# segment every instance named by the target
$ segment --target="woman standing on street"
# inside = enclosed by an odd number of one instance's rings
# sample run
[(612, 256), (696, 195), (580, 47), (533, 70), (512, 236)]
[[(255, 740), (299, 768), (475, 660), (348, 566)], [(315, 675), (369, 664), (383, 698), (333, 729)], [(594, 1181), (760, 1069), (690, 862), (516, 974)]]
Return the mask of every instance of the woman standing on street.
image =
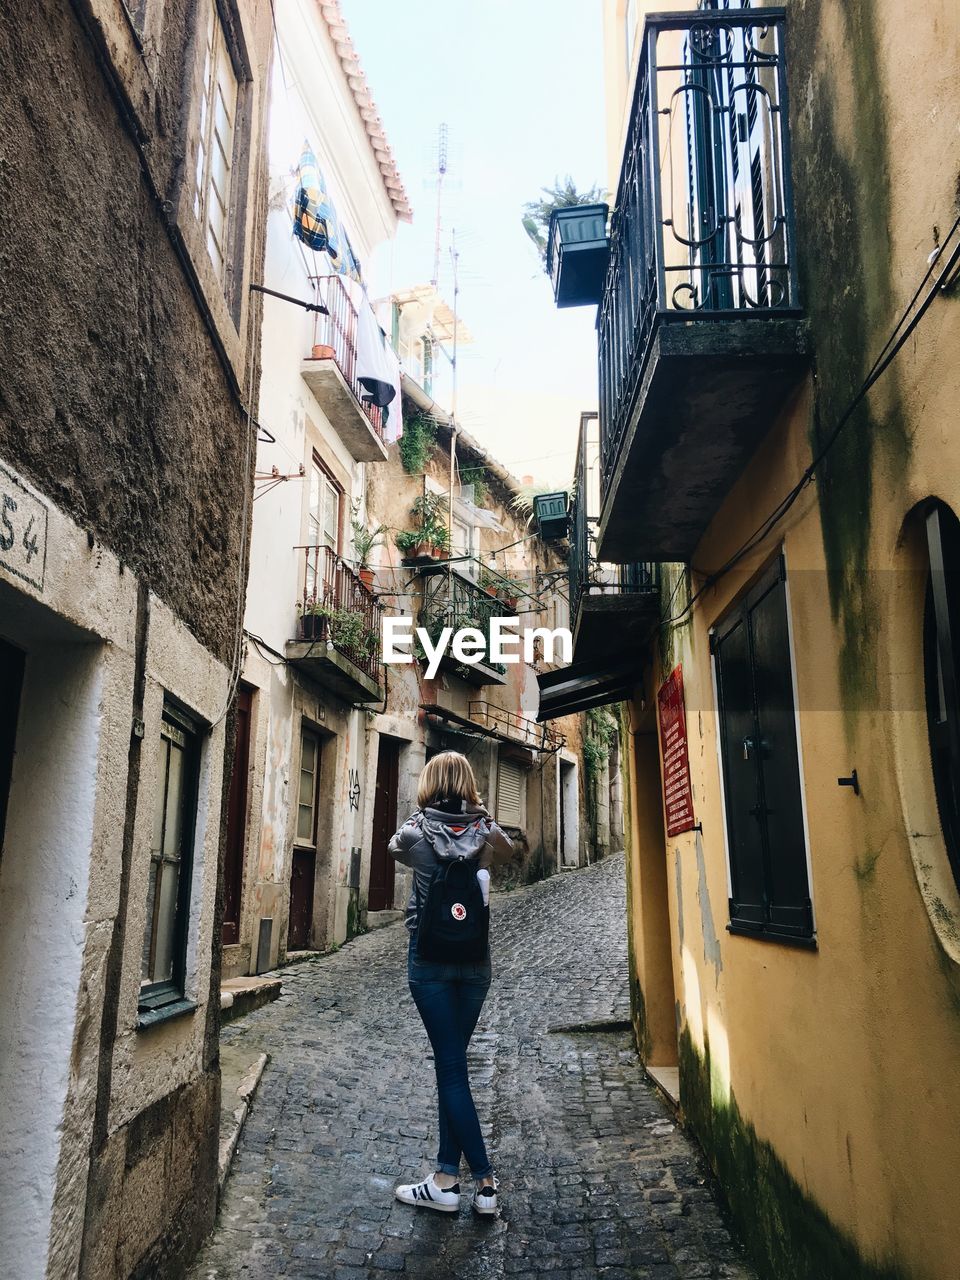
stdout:
[[(483, 807), (469, 761), (458, 752), (440, 752), (427, 763), (419, 779), (416, 811), (392, 838), (388, 849), (395, 859), (414, 869), (413, 888), (406, 910), (406, 926), (409, 931), (408, 972), (410, 990), (432, 1045), (436, 1072), (439, 1109), (439, 1147), (436, 1171), (420, 1183), (396, 1187), (396, 1198), (406, 1203), (446, 1212), (458, 1212), (460, 1200), (459, 1174), (461, 1157), (465, 1155), (475, 1181), (472, 1207), (482, 1215), (496, 1214), (496, 1187), (469, 1084), (466, 1051), (492, 979), (487, 935), (489, 864), (508, 860), (513, 845)], [(473, 928), (479, 916), (482, 933), (470, 959), (455, 959), (457, 940), (437, 942), (442, 932), (455, 933), (457, 925)], [(448, 959), (424, 959), (424, 953), (439, 954), (445, 945)], [(459, 886), (445, 900), (442, 896), (445, 882)]]

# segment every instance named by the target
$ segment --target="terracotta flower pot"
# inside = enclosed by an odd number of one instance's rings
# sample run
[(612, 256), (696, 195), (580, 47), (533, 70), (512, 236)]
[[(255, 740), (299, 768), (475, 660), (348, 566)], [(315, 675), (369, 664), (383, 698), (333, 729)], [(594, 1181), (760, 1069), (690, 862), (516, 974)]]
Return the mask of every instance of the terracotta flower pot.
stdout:
[(374, 580), (374, 570), (367, 566), (359, 567), (358, 575), (362, 583), (368, 590), (372, 588)]
[(320, 344), (315, 344), (312, 349), (312, 359), (333, 359), (335, 356), (335, 350), (332, 345)]
[(431, 557), (433, 549), (429, 542), (424, 541), (417, 544), (412, 550), (413, 558), (427, 558)]

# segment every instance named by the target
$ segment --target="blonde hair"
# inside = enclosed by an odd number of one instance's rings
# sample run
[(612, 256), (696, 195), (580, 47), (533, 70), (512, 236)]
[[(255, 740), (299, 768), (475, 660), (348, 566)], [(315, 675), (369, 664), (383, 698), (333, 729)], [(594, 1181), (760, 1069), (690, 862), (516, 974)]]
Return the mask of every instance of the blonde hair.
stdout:
[(417, 794), (417, 803), (420, 808), (426, 808), (442, 797), (459, 798), (472, 805), (481, 805), (474, 773), (468, 759), (457, 751), (443, 751), (428, 761), (420, 775)]

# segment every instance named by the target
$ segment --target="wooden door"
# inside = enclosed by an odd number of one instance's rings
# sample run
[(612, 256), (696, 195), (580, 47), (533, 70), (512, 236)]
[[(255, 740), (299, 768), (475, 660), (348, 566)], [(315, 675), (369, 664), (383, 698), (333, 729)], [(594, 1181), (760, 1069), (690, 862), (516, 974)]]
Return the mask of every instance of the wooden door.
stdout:
[(252, 690), (242, 686), (238, 692), (236, 738), (229, 794), (224, 876), (224, 913), (222, 931), (222, 941), (225, 945), (238, 943), (239, 937), (242, 896), (243, 860), (246, 826), (249, 761), (250, 721), (252, 701)]
[(374, 809), (368, 905), (370, 911), (393, 909), (395, 863), (388, 851), (388, 844), (397, 827), (397, 800), (400, 741), (380, 736)]
[(316, 861), (316, 850), (294, 848), (291, 879), (290, 908), (287, 951), (308, 950), (310, 943), (310, 933), (313, 910), (314, 888)]

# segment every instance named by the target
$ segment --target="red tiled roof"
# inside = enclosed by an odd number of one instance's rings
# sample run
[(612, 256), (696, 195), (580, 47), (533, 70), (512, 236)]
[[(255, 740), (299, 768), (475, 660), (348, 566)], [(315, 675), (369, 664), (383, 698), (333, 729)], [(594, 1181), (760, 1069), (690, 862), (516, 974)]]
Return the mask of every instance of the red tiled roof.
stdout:
[(387, 192), (399, 219), (411, 222), (412, 211), (378, 112), (343, 16), (339, 0), (319, 0), (319, 9), (326, 24), (367, 133)]

